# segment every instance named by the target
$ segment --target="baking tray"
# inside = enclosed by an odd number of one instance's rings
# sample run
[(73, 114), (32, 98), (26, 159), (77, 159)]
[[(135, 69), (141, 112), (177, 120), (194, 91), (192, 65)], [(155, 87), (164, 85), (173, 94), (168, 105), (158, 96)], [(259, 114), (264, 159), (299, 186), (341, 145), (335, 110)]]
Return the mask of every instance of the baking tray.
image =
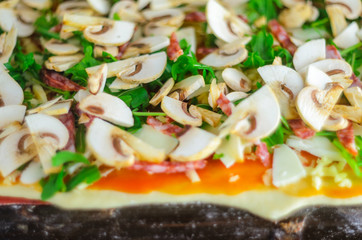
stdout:
[(30, 239), (67, 239), (71, 240), (80, 239), (94, 240), (109, 239), (130, 239), (134, 240), (153, 239), (165, 239), (169, 240), (190, 239), (294, 239), (328, 240), (362, 239), (362, 206), (338, 207), (327, 207), (317, 206), (306, 208), (295, 213), (288, 218), (278, 222), (271, 222), (239, 209), (209, 204), (194, 203), (190, 204), (149, 205), (116, 209), (86, 211), (64, 210), (50, 205), (18, 204), (4, 205), (0, 207), (0, 240), (6, 240), (19, 239), (23, 240)]

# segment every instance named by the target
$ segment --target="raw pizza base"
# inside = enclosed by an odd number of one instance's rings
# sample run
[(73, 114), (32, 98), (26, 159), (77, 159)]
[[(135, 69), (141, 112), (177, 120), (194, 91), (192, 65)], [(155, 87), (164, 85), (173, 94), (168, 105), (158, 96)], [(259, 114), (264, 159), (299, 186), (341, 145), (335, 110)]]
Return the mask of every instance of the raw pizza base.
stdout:
[[(133, 194), (107, 190), (76, 189), (68, 193), (58, 193), (48, 201), (53, 204), (66, 209), (99, 209), (132, 206), (148, 204), (177, 203), (186, 203), (197, 202), (210, 203), (245, 209), (252, 213), (270, 220), (279, 220), (288, 216), (293, 212), (308, 206), (317, 205), (327, 205), (334, 206), (362, 204), (362, 195), (357, 197), (340, 199), (336, 198), (331, 198), (321, 195), (309, 197), (297, 197), (288, 195), (278, 190), (258, 191), (249, 191), (236, 195), (228, 195), (220, 194), (216, 195), (210, 194), (197, 194), (175, 195), (158, 192), (154, 192), (147, 194)], [(25, 186), (15, 185), (17, 186), (0, 186), (0, 196), (20, 197), (34, 199), (40, 199), (40, 192)]]

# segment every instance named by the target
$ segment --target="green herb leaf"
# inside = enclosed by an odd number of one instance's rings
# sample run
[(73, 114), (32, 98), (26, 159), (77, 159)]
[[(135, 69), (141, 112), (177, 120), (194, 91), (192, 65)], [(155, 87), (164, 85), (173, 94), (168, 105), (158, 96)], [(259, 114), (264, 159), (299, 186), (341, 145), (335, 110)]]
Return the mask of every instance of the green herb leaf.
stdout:
[(265, 16), (269, 22), (269, 20), (277, 18), (278, 15), (277, 10), (278, 8), (282, 8), (283, 6), (280, 0), (250, 0), (248, 3), (247, 8), (247, 12), (248, 20), (252, 23), (260, 17)]
[(34, 23), (35, 29), (36, 32), (40, 34), (44, 37), (48, 38), (52, 38), (60, 40), (61, 39), (59, 34), (55, 32), (51, 32), (50, 29), (55, 26), (59, 23), (58, 18), (54, 15), (53, 15), (51, 11), (48, 11), (37, 19)]
[(61, 151), (52, 157), (52, 165), (55, 166), (60, 166), (66, 163), (71, 163), (69, 162), (77, 163), (82, 162), (80, 163), (90, 164), (90, 163), (87, 158), (82, 155), (82, 154), (70, 152), (68, 151)]
[(224, 155), (223, 153), (217, 154), (215, 153), (213, 156), (213, 160), (217, 160), (225, 156)]
[(348, 164), (354, 172), (358, 177), (362, 177), (362, 172), (359, 166), (359, 162), (357, 162), (355, 158), (347, 151), (338, 139), (337, 137), (336, 139), (334, 139), (332, 143), (335, 145), (343, 157), (347, 162)]
[(51, 174), (46, 181), (44, 178), (41, 182), (42, 187), (43, 185), (43, 189), (41, 194), (41, 198), (42, 200), (46, 200), (50, 198), (55, 195), (56, 192), (63, 192), (66, 190), (66, 186), (64, 182), (64, 178), (66, 174), (64, 168), (62, 168), (62, 169), (59, 173)]
[(82, 169), (74, 176), (67, 182), (66, 187), (66, 191), (70, 191), (72, 190), (78, 185), (83, 182), (84, 182), (87, 184), (91, 184), (97, 181), (101, 178), (101, 175), (99, 169), (95, 166), (90, 166)]
[(85, 134), (86, 130), (84, 124), (80, 124), (77, 129), (76, 134), (75, 140), (76, 146), (76, 151), (80, 153), (84, 153), (86, 149), (86, 145)]

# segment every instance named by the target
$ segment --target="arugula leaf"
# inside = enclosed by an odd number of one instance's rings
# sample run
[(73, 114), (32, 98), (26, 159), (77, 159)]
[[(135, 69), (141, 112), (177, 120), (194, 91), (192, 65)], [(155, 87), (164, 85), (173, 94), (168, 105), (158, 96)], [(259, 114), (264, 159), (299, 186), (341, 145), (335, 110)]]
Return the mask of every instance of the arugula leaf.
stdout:
[(269, 20), (277, 18), (278, 14), (277, 12), (278, 8), (282, 8), (283, 6), (280, 0), (251, 0), (248, 2), (247, 9), (246, 13), (247, 11), (248, 20), (252, 23), (260, 17), (264, 16), (267, 18), (268, 22)]
[[(356, 161), (361, 157), (361, 154), (355, 159), (344, 147), (338, 139), (337, 137), (336, 139), (334, 139), (332, 143), (335, 145), (343, 157), (354, 172), (358, 177), (362, 177), (362, 172), (360, 168), (360, 162)], [(357, 141), (359, 141), (358, 139)], [(360, 151), (359, 153), (361, 153)]]
[(77, 129), (75, 138), (76, 146), (76, 151), (80, 153), (84, 153), (86, 149), (86, 145), (85, 134), (86, 130), (84, 124), (79, 124)]
[(35, 31), (43, 36), (43, 37), (48, 38), (52, 38), (60, 40), (61, 39), (59, 33), (49, 31), (52, 27), (56, 26), (59, 22), (58, 18), (50, 11), (48, 11), (42, 15), (34, 22), (35, 30)]
[(41, 198), (42, 200), (46, 200), (50, 198), (56, 194), (56, 192), (63, 192), (66, 190), (66, 186), (64, 182), (64, 178), (66, 174), (66, 173), (63, 167), (59, 173), (50, 174), (49, 178), (46, 180), (43, 179), (41, 182), (42, 188)]
[(225, 156), (224, 155), (223, 153), (217, 154), (215, 153), (213, 156), (213, 160), (217, 160)]
[(84, 182), (87, 184), (91, 184), (97, 181), (101, 178), (101, 175), (97, 167), (98, 166), (88, 166), (90, 167), (86, 167), (80, 170), (79, 173), (72, 177), (66, 184), (66, 190), (67, 192), (72, 190), (78, 185), (83, 182)]
[(142, 108), (146, 108), (149, 104), (149, 96), (147, 90), (143, 87), (138, 87), (133, 89), (127, 90), (119, 94), (118, 97), (125, 102), (128, 106), (132, 108), (132, 109), (140, 107), (142, 104)]
[(360, 42), (340, 52), (343, 58), (350, 64), (352, 68), (354, 73), (358, 76), (361, 74), (358, 69), (362, 66), (362, 43)]
[(284, 143), (286, 138), (293, 134), (293, 133), (287, 121), (284, 117), (281, 117), (281, 123), (273, 134), (261, 140), (266, 143), (269, 148), (279, 144), (283, 144)]
[(79, 163), (90, 164), (90, 163), (87, 158), (82, 155), (82, 154), (70, 152), (71, 151), (61, 151), (52, 157), (52, 165), (55, 166), (60, 166), (66, 163), (72, 162), (75, 163)]

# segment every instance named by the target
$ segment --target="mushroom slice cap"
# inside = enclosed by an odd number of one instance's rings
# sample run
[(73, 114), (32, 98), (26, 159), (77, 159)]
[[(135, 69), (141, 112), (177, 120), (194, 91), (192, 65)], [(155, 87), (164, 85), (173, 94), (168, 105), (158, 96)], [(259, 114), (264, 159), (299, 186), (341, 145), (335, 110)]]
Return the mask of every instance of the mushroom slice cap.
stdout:
[(14, 27), (12, 27), (10, 31), (4, 35), (3, 49), (0, 53), (0, 64), (7, 63), (9, 60), (12, 54), (16, 44), (17, 36), (17, 29)]
[(247, 92), (251, 90), (251, 81), (242, 71), (232, 68), (227, 68), (223, 70), (222, 75), (223, 80), (224, 80), (228, 87), (235, 91)]
[(193, 75), (195, 76), (191, 76), (181, 81), (176, 83), (172, 89), (171, 92), (176, 91), (179, 93), (180, 97), (180, 99), (178, 100), (184, 101), (182, 100), (188, 99), (189, 96), (202, 87), (206, 86), (205, 85), (204, 79), (203, 76), (199, 75)]
[(357, 34), (359, 30), (358, 24), (356, 22), (352, 22), (349, 26), (342, 31), (338, 36), (333, 39), (333, 42), (340, 48), (344, 49), (352, 46), (359, 43), (361, 41), (360, 40), (357, 35)]
[(92, 8), (94, 10), (100, 14), (104, 15), (108, 14), (109, 11), (111, 6), (109, 1), (105, 0), (87, 0), (88, 3)]
[(52, 4), (52, 1), (50, 0), (22, 0), (23, 3), (32, 8), (33, 8), (41, 10), (50, 8)]
[(33, 161), (22, 171), (19, 181), (25, 184), (32, 184), (36, 183), (44, 177), (46, 176), (43, 171), (42, 166), (40, 162)]
[(101, 66), (96, 72), (89, 76), (88, 81), (88, 88), (90, 93), (95, 95), (101, 92), (103, 92), (104, 87), (105, 87), (107, 76), (108, 68), (107, 64), (102, 64)]
[(230, 92), (232, 93), (228, 93), (226, 96), (227, 99), (231, 102), (235, 102), (239, 100), (243, 99), (249, 96), (247, 93), (243, 92)]
[(316, 67), (312, 65), (311, 64), (308, 68), (307, 72), (306, 81), (306, 85), (310, 86), (314, 86), (320, 89), (325, 89), (327, 85), (328, 84), (332, 82), (331, 78), (324, 72)]
[(0, 170), (3, 177), (5, 177), (11, 173), (22, 165), (29, 161), (36, 156), (36, 152), (32, 145), (32, 141), (30, 133), (27, 129), (24, 129), (11, 134), (4, 139), (0, 144)]
[[(69, 31), (73, 31), (76, 30), (74, 28), (80, 30), (83, 30), (89, 26), (102, 25), (110, 25), (114, 24), (114, 20), (109, 19), (100, 17), (90, 16), (66, 13), (63, 17), (63, 25), (67, 26), (69, 29)], [(71, 28), (69, 27), (75, 27)]]
[(215, 135), (208, 132), (199, 128), (192, 127), (186, 131), (179, 139), (179, 144), (175, 150), (171, 152), (169, 156), (170, 156), (171, 160), (176, 161), (184, 162), (191, 161), (196, 161), (204, 159), (209, 156), (217, 149), (221, 142), (220, 138)]
[(44, 64), (47, 69), (54, 70), (58, 72), (62, 72), (67, 70), (75, 65), (79, 62), (81, 61), (81, 59), (85, 56), (82, 54), (74, 54), (76, 55), (57, 56), (53, 56), (49, 58), (48, 59)]
[(40, 113), (44, 113), (45, 114), (55, 116), (66, 114), (68, 113), (71, 107), (72, 101), (73, 100), (65, 100), (67, 101), (62, 101), (54, 104), (51, 106), (40, 111)]
[(310, 86), (306, 87), (301, 91), (297, 97), (296, 102), (296, 106), (299, 113), (304, 122), (315, 131), (320, 131), (322, 128), (324, 123), (329, 116), (332, 110), (339, 98), (344, 88), (338, 84), (331, 83), (333, 84), (329, 84), (325, 90), (321, 90), (316, 87)]
[(24, 94), (22, 89), (18, 83), (8, 74), (5, 69), (0, 69), (0, 106), (7, 105), (21, 105), (24, 99)]
[(92, 15), (94, 12), (91, 8), (89, 4), (87, 2), (73, 1), (67, 1), (59, 4), (56, 10), (56, 14), (62, 17), (63, 16), (67, 13), (73, 14), (84, 15)]
[(105, 52), (115, 57), (119, 54), (119, 47), (115, 46), (104, 46), (96, 45), (94, 48), (94, 58), (103, 57), (103, 52)]
[(15, 25), (15, 29), (16, 27), (15, 23), (17, 22), (17, 17), (14, 10), (9, 8), (0, 8), (0, 17), (1, 15), (0, 22), (0, 26), (3, 31), (9, 32), (14, 25)]
[(185, 15), (182, 10), (181, 10), (177, 8), (170, 8), (172, 9), (156, 10), (144, 10), (142, 13), (143, 15), (146, 19), (147, 20), (151, 22), (156, 23), (159, 25), (170, 26), (177, 27), (177, 28), (181, 26), (183, 22)]
[(321, 60), (325, 59), (326, 55), (326, 46), (325, 39), (319, 39), (315, 40), (312, 40), (304, 44), (297, 49), (293, 57), (293, 63), (294, 65), (296, 70), (299, 71), (310, 64), (319, 60)]
[(129, 41), (132, 37), (134, 32), (135, 24), (131, 22), (123, 21), (113, 21), (113, 22), (103, 25), (90, 26), (86, 27), (83, 33), (85, 38), (89, 41), (99, 45), (110, 46), (119, 46)]
[(55, 41), (52, 39), (44, 44), (44, 47), (51, 53), (55, 55), (68, 55), (77, 53), (80, 49), (80, 48), (74, 45), (68, 43), (64, 43)]
[(113, 5), (109, 13), (109, 18), (113, 19), (116, 13), (119, 16), (121, 16), (123, 20), (135, 22), (143, 22), (144, 20), (143, 16), (142, 16), (138, 10), (137, 3), (134, 1), (119, 1)]
[(269, 86), (265, 85), (236, 106), (229, 117), (220, 127), (220, 136), (223, 137), (231, 133), (239, 136), (243, 139), (250, 141), (256, 141), (271, 134), (278, 126), (280, 121), (280, 108), (276, 97)]
[[(128, 70), (120, 72), (118, 76), (122, 81), (130, 83), (148, 83), (153, 81), (160, 77), (163, 73), (166, 67), (167, 61), (167, 56), (165, 52), (162, 52), (148, 55), (142, 59), (141, 58), (135, 58), (132, 64), (128, 66)], [(141, 59), (138, 62), (137, 59)]]
[(189, 111), (187, 108), (187, 103), (185, 102), (179, 101), (170, 97), (166, 96), (165, 96), (162, 101), (161, 106), (162, 110), (170, 117), (176, 121), (184, 125), (199, 126), (201, 126), (202, 122), (202, 118), (200, 114), (195, 106), (190, 106)]
[(356, 106), (339, 105), (335, 105), (332, 111), (333, 114), (337, 114), (343, 117), (344, 118), (360, 124), (362, 123), (362, 110), (360, 107)]
[(358, 87), (351, 87), (344, 90), (344, 94), (352, 106), (357, 106), (362, 109), (362, 89)]
[(129, 166), (133, 164), (135, 159), (133, 149), (126, 144), (121, 138), (122, 133), (121, 133), (119, 128), (109, 123), (98, 118), (95, 118), (90, 125), (86, 134), (86, 139), (87, 145), (98, 161), (106, 165), (119, 168)]
[(90, 95), (81, 100), (79, 104), (79, 108), (83, 111), (87, 113), (98, 117), (111, 122), (120, 126), (129, 127), (133, 126), (134, 122), (133, 116), (131, 111), (129, 107), (119, 98), (103, 92), (96, 95)]
[(169, 78), (160, 89), (152, 98), (149, 102), (151, 105), (156, 106), (161, 102), (163, 98), (169, 94), (175, 83), (173, 78)]
[(207, 21), (212, 31), (217, 37), (226, 42), (231, 42), (242, 37), (246, 33), (250, 31), (250, 27), (240, 19), (233, 15), (226, 9), (216, 0), (209, 0), (206, 6), (206, 13)]
[(341, 8), (347, 19), (355, 19), (359, 17), (361, 13), (362, 9), (362, 4), (360, 0), (327, 0), (326, 3), (328, 5), (335, 5)]
[(109, 87), (112, 91), (113, 89), (116, 90), (126, 90), (135, 88), (139, 86), (139, 84), (137, 83), (129, 83), (125, 82), (118, 78), (116, 78)]
[(218, 68), (222, 68), (231, 67), (238, 64), (246, 59), (246, 58), (248, 54), (247, 50), (242, 46), (238, 48), (232, 48), (224, 47), (213, 52), (204, 57), (200, 62), (200, 63), (213, 67)]
[(201, 114), (202, 120), (210, 125), (210, 126), (215, 127), (219, 125), (221, 121), (222, 117), (222, 115), (206, 109), (199, 107), (197, 107), (198, 112)]
[(164, 25), (156, 22), (152, 22), (152, 21), (145, 25), (143, 31), (146, 36), (170, 36), (172, 33), (177, 31), (178, 27), (174, 26)]
[(332, 114), (328, 117), (324, 123), (323, 128), (324, 130), (331, 131), (336, 131), (344, 129), (349, 126), (349, 121), (345, 119), (345, 118), (338, 114), (336, 114), (332, 112)]
[[(343, 77), (348, 78), (352, 75), (353, 71), (351, 67), (346, 61), (338, 59), (325, 59), (313, 63), (308, 66), (313, 66), (323, 71), (324, 72), (333, 79), (335, 77)], [(301, 75), (303, 78), (306, 74), (308, 69), (308, 67), (304, 67), (304, 68), (299, 71), (298, 71)]]
[(291, 148), (284, 144), (274, 149), (273, 160), (272, 174), (273, 178), (273, 186), (279, 187), (287, 185), (295, 182), (306, 176), (306, 172), (300, 160), (295, 152)]
[(122, 56), (122, 58), (127, 58), (142, 54), (146, 54), (154, 52), (166, 47), (170, 44), (170, 41), (168, 37), (164, 36), (152, 36), (143, 38), (131, 43), (127, 48), (125, 52)]
[(6, 106), (0, 107), (0, 117), (1, 115), (0, 122), (0, 132), (1, 134), (1, 130), (14, 122), (17, 122), (22, 123), (25, 115), (26, 107), (27, 106), (21, 105), (10, 105)]

